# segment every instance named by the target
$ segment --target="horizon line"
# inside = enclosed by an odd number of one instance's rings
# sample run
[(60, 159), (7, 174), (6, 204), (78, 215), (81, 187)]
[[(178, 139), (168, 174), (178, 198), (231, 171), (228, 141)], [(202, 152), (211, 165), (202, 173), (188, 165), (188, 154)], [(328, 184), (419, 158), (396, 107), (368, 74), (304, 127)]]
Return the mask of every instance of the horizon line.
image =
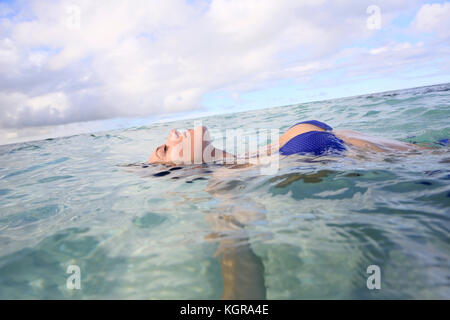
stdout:
[[(147, 125), (163, 123), (168, 123), (183, 120), (193, 120), (206, 117), (210, 117), (230, 114), (237, 113), (235, 114), (258, 110), (262, 110), (274, 108), (281, 108), (295, 105), (318, 102), (322, 102), (339, 99), (345, 99), (374, 94), (379, 94), (398, 91), (443, 85), (448, 85), (450, 82), (445, 82), (443, 83), (438, 83), (414, 87), (410, 87), (383, 91), (362, 93), (357, 95), (333, 97), (322, 100), (312, 100), (277, 106), (267, 106), (259, 108), (250, 108), (240, 111), (233, 111), (220, 113), (214, 112), (204, 115), (200, 115), (189, 117), (190, 116), (184, 117), (168, 119), (157, 119)], [(67, 138), (85, 134), (95, 134), (107, 132), (115, 130), (128, 129), (141, 126), (133, 126), (129, 127), (121, 127), (114, 129), (109, 129), (97, 131), (91, 131), (73, 134), (44, 138), (33, 140), (26, 140), (18, 142), (8, 143), (2, 144), (0, 141), (0, 146), (6, 146), (25, 143), (37, 142), (62, 138)], [(117, 119), (144, 119), (146, 116), (140, 117), (117, 117), (101, 119), (86, 121), (72, 122), (55, 125), (53, 126), (68, 125), (83, 123), (106, 121)], [(50, 127), (52, 126), (32, 126), (24, 128), (39, 128)]]

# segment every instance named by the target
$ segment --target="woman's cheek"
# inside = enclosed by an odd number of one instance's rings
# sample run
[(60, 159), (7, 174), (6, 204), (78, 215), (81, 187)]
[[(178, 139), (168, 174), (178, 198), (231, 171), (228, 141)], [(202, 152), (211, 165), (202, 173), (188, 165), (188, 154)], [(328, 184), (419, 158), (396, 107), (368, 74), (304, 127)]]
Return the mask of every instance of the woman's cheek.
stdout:
[(175, 163), (182, 163), (183, 161), (183, 150), (182, 143), (179, 143), (177, 144), (171, 148), (171, 151), (169, 155), (170, 157), (170, 161), (174, 162)]

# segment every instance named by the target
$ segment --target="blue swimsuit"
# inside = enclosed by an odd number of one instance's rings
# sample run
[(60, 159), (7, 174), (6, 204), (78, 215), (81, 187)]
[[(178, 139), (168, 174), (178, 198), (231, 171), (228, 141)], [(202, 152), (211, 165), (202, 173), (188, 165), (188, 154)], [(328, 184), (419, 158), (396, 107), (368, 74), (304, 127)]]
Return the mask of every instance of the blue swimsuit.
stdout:
[(305, 154), (321, 155), (329, 153), (338, 153), (346, 150), (346, 148), (343, 141), (330, 132), (332, 128), (326, 124), (315, 120), (300, 122), (294, 125), (295, 126), (302, 123), (314, 125), (327, 131), (311, 131), (300, 134), (290, 140), (279, 149), (280, 155)]

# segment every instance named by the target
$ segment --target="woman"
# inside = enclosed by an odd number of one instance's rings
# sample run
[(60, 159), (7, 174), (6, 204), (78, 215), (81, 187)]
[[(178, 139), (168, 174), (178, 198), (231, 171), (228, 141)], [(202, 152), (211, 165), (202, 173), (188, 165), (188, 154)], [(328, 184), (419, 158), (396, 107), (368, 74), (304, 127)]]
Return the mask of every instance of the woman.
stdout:
[[(206, 191), (218, 200), (218, 206), (216, 210), (206, 215), (206, 220), (214, 231), (206, 239), (217, 241), (219, 245), (215, 256), (220, 256), (223, 285), (222, 299), (267, 299), (264, 265), (260, 258), (253, 252), (246, 229), (246, 225), (251, 222), (264, 220), (265, 207), (260, 204), (256, 203), (249, 198), (240, 198), (247, 205), (242, 205), (220, 188), (220, 184), (229, 174), (239, 175), (242, 170), (246, 170), (245, 166), (232, 166), (226, 173), (215, 169)], [(276, 141), (265, 148), (264, 153), (269, 154), (277, 152), (281, 155), (305, 154), (322, 155), (333, 153), (347, 153), (350, 149), (369, 150), (377, 152), (416, 150), (421, 147), (415, 145), (391, 140), (369, 137), (350, 130), (342, 130), (336, 131), (326, 124), (318, 121), (313, 120), (298, 123), (291, 127)], [(217, 161), (230, 159), (235, 160), (235, 156), (214, 147), (210, 142), (207, 129), (203, 126), (181, 133), (176, 130), (171, 131), (166, 142), (155, 150), (149, 158), (150, 163), (184, 163)]]
[[(267, 146), (265, 151), (267, 155), (278, 151), (281, 155), (304, 154), (310, 154), (318, 156), (330, 153), (343, 153), (347, 151), (351, 148), (370, 150), (377, 152), (400, 151), (411, 151), (423, 148), (416, 145), (393, 140), (371, 137), (349, 130), (334, 130), (326, 124), (315, 120), (311, 120), (298, 123), (294, 125), (275, 142)], [(181, 133), (174, 129), (170, 133), (166, 142), (155, 150), (150, 157), (148, 161), (151, 163), (174, 163), (178, 164), (187, 163), (204, 163), (216, 161), (221, 161), (235, 158), (235, 156), (214, 147), (209, 140), (209, 135), (206, 127), (198, 127)]]

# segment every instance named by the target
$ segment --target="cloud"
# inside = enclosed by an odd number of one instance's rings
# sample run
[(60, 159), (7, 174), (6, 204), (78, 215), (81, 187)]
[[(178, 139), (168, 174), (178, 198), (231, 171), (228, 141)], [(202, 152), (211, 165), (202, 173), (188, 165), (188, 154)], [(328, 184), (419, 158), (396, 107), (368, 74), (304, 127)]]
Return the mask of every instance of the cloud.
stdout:
[(43, 123), (52, 124), (58, 124), (62, 122), (62, 119), (65, 119), (70, 106), (68, 99), (64, 92), (55, 92), (33, 97), (29, 97), (23, 94), (15, 92), (16, 93), (0, 93), (0, 105), (6, 105), (15, 106), (14, 110), (11, 108), (4, 113), (0, 123), (3, 128), (13, 128), (39, 125)]
[(417, 14), (415, 19), (414, 24), (418, 30), (422, 31), (435, 32), (442, 36), (448, 37), (450, 34), (450, 2), (441, 3), (430, 4), (426, 4), (421, 7)]
[[(202, 109), (202, 97), (207, 93), (219, 90), (229, 91), (235, 96), (250, 90), (259, 90), (281, 80), (290, 79), (306, 85), (319, 84), (314, 79), (328, 72), (339, 70), (350, 77), (363, 75), (388, 74), (406, 66), (424, 62), (431, 57), (442, 57), (448, 47), (430, 48), (427, 44), (378, 36), (405, 8), (420, 7), (419, 1), (410, 0), (379, 1), (383, 22), (381, 31), (367, 29), (367, 8), (373, 1), (339, 1), (313, 0), (259, 1), (253, 0), (231, 1), (224, 0), (198, 1), (167, 0), (163, 1), (80, 0), (62, 1), (33, 0), (0, 5), (0, 109), (3, 115), (0, 121), (0, 128), (18, 128), (53, 125), (110, 118), (158, 115)], [(441, 31), (448, 23), (449, 3), (421, 6), (410, 32), (415, 35), (425, 31)], [(343, 81), (341, 76), (324, 80), (323, 84), (332, 81)]]

